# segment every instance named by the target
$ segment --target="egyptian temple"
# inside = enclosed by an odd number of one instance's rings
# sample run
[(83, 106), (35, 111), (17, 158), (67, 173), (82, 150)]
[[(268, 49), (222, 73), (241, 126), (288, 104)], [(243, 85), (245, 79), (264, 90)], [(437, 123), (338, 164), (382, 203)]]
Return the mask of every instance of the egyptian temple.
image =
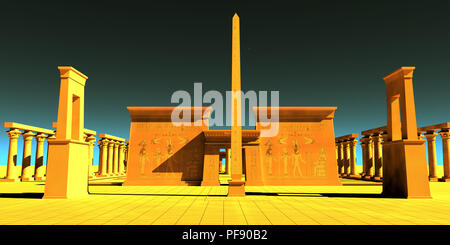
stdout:
[[(241, 106), (242, 100), (240, 93), (233, 93), (231, 107), (231, 130), (214, 130), (209, 127), (211, 107), (189, 107), (191, 125), (174, 125), (170, 119), (175, 107), (131, 106), (127, 107), (131, 119), (129, 140), (84, 128), (84, 92), (87, 76), (70, 66), (60, 66), (60, 90), (57, 122), (52, 123), (53, 130), (12, 122), (4, 122), (10, 139), (7, 172), (7, 176), (0, 181), (25, 181), (46, 179), (44, 198), (68, 198), (87, 195), (88, 179), (118, 175), (126, 178), (122, 185), (134, 186), (151, 185), (178, 185), (219, 186), (219, 174), (230, 174), (228, 196), (245, 196), (245, 186), (341, 185), (338, 178), (353, 178), (383, 182), (383, 194), (387, 196), (411, 198), (430, 198), (429, 181), (448, 181), (450, 177), (450, 152), (449, 135), (450, 123), (443, 123), (417, 128), (412, 78), (415, 67), (402, 67), (383, 77), (386, 87), (387, 122), (385, 126), (361, 132), (362, 138), (357, 133), (336, 137), (334, 130), (334, 117), (337, 107), (253, 107), (256, 124), (255, 129), (242, 130)], [(235, 14), (232, 21), (232, 76), (231, 87), (233, 92), (241, 91), (240, 35), (239, 17)], [(260, 116), (261, 110), (269, 114), (278, 113), (278, 134), (268, 137), (261, 134), (267, 122)], [(441, 179), (436, 173), (436, 130), (443, 139), (444, 175)], [(17, 141), (22, 134), (24, 142), (22, 169), (20, 176), (15, 170), (17, 159)], [(363, 172), (356, 171), (356, 148), (359, 141), (362, 148)], [(96, 144), (96, 135), (100, 138), (98, 142), (99, 152), (98, 171), (93, 170), (93, 150)], [(37, 141), (35, 166), (30, 165), (32, 139)], [(48, 154), (44, 157), (43, 146), (46, 140), (48, 144)], [(42, 165), (45, 157), (47, 165)]]

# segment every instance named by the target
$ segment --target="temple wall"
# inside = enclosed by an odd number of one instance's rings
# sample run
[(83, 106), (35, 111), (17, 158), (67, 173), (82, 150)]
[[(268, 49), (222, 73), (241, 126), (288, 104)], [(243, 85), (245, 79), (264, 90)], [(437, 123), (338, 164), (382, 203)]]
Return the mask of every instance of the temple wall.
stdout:
[(204, 140), (201, 127), (178, 127), (174, 126), (169, 122), (132, 122), (131, 127), (128, 169), (126, 185), (179, 185), (194, 184), (198, 185), (202, 179), (203, 171)]

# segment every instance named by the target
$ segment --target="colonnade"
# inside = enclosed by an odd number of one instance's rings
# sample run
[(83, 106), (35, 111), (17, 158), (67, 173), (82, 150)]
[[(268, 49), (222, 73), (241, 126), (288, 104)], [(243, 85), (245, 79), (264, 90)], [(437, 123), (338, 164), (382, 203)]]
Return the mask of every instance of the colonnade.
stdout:
[[(440, 181), (450, 182), (450, 122), (443, 123), (419, 128), (418, 129), (418, 140), (426, 139), (427, 143), (428, 156), (429, 178), (430, 181)], [(387, 138), (387, 126), (366, 130), (361, 132), (362, 137), (358, 140), (361, 141), (363, 169), (359, 176), (363, 179), (370, 180), (382, 180), (383, 157), (382, 153), (383, 143)], [(356, 144), (351, 142), (357, 141), (354, 133), (352, 139), (352, 135), (348, 135), (335, 138), (336, 146), (336, 155), (338, 167), (338, 172), (341, 177), (354, 177), (359, 175), (355, 175), (351, 172), (352, 160), (351, 153), (355, 152)], [(443, 177), (437, 176), (436, 137), (439, 135), (442, 140), (443, 164)]]
[(336, 146), (336, 154), (338, 166), (338, 172), (339, 176), (344, 177), (360, 177), (356, 172), (356, 152), (357, 142), (359, 142), (355, 139), (359, 137), (356, 133), (347, 135), (335, 138)]
[[(101, 134), (98, 136), (102, 139), (98, 141), (99, 145), (98, 146), (100, 150), (99, 159), (99, 168), (97, 173), (97, 177), (118, 176), (125, 174), (126, 160), (128, 157), (128, 143), (125, 139), (113, 136), (106, 134)], [(89, 176), (93, 176), (93, 174)]]
[[(7, 132), (9, 139), (9, 147), (6, 174), (6, 178), (0, 179), (0, 182), (14, 182), (23, 181), (44, 180), (46, 172), (46, 165), (44, 165), (44, 157), (48, 157), (44, 155), (44, 147), (45, 141), (50, 141), (55, 139), (55, 130), (48, 129), (31, 126), (13, 122), (5, 122), (4, 127), (9, 129)], [(96, 176), (93, 165), (94, 148), (96, 140), (96, 132), (85, 128), (84, 133), (84, 141), (89, 143), (89, 178), (93, 178), (97, 176), (117, 176), (125, 174), (125, 169), (128, 156), (128, 140), (105, 134), (100, 134), (99, 137), (102, 138), (99, 142), (100, 151), (99, 164), (99, 170)], [(17, 163), (18, 157), (17, 155), (18, 141), (21, 135), (23, 138), (23, 150), (21, 171), (17, 171)], [(35, 163), (33, 167), (31, 164), (33, 139), (36, 139), (36, 144)], [(102, 168), (103, 158), (102, 158), (104, 151), (107, 155), (104, 160), (112, 167)], [(103, 144), (107, 146), (106, 151), (103, 147)], [(56, 122), (51, 125), (56, 128)], [(105, 173), (101, 174), (104, 168)]]
[[(429, 181), (437, 181), (440, 179), (441, 181), (450, 182), (450, 122), (447, 122), (439, 124), (418, 128), (419, 136), (422, 132), (427, 141), (429, 173)], [(435, 143), (437, 135), (440, 135), (442, 142), (443, 164), (443, 175), (441, 179), (437, 175), (437, 166), (436, 147)]]
[[(4, 127), (9, 129), (7, 132), (9, 139), (9, 145), (6, 177), (0, 181), (5, 182), (27, 181), (38, 180), (43, 180), (45, 173), (45, 169), (43, 165), (44, 145), (45, 140), (54, 138), (55, 132), (52, 130), (40, 128), (12, 122), (5, 122)], [(17, 155), (18, 141), (21, 135), (23, 138), (23, 143), (22, 168), (19, 174), (16, 168), (18, 157)], [(37, 143), (36, 145), (35, 164), (34, 169), (31, 165), (32, 149), (32, 143), (34, 137)]]

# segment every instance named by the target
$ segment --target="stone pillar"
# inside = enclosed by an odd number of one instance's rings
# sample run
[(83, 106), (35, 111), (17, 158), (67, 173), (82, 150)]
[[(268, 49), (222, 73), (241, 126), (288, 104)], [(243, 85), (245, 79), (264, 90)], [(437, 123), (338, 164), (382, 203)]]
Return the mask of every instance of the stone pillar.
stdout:
[[(45, 176), (47, 175), (48, 161), (48, 156), (49, 156), (48, 152), (48, 148), (50, 143), (48, 142), (50, 142), (55, 139), (56, 139), (56, 137), (54, 133), (53, 135), (49, 135), (47, 138), (47, 154), (46, 159), (45, 172)], [(55, 132), (56, 134), (56, 131)]]
[(86, 139), (86, 140), (89, 144), (89, 162), (88, 160), (89, 168), (89, 178), (94, 178), (95, 174), (94, 175), (93, 159), (93, 155), (96, 138), (95, 136), (91, 135), (89, 135)]
[(373, 140), (374, 156), (373, 155), (374, 161), (373, 159), (374, 167), (374, 174), (373, 179), (376, 180), (381, 180), (382, 176), (382, 166), (383, 162), (382, 155), (382, 137), (380, 134), (376, 134), (378, 135), (373, 136)]
[(342, 143), (338, 141), (337, 143), (336, 141), (337, 151), (337, 161), (338, 173), (339, 177), (342, 176), (343, 172), (343, 148)]
[(119, 145), (119, 171), (118, 169), (119, 175), (123, 175), (125, 172), (125, 168), (124, 164), (125, 160), (125, 144), (122, 142), (120, 142)]
[(360, 143), (362, 150), (362, 173), (361, 177), (364, 178), (366, 172), (367, 156), (368, 155), (367, 152), (368, 148), (367, 145), (368, 137), (366, 136), (360, 139), (361, 145)]
[(430, 181), (437, 181), (438, 179), (437, 175), (436, 174), (437, 165), (436, 158), (437, 160), (436, 153), (436, 147), (435, 143), (437, 134), (433, 131), (431, 132), (427, 132), (427, 133), (423, 135), (425, 136), (427, 141), (428, 155), (429, 175), (429, 177), (428, 175)]
[(356, 161), (357, 163), (356, 156), (356, 149), (358, 140), (354, 139), (350, 139), (349, 143), (350, 157), (350, 174), (349, 176), (353, 178), (360, 177), (357, 173), (356, 175)]
[(114, 150), (113, 155), (113, 175), (117, 176), (118, 174), (119, 176), (119, 142), (115, 141), (113, 146)]
[(33, 137), (35, 135), (32, 131), (28, 131), (23, 134), (22, 134), (24, 142), (22, 168), (21, 180), (24, 181), (32, 181), (33, 179), (33, 170), (31, 164), (31, 149)]
[(124, 171), (127, 172), (127, 166), (129, 158), (129, 141), (124, 142), (126, 143), (125, 150), (125, 158), (124, 167)]
[(344, 173), (344, 170), (343, 169), (345, 164), (344, 155), (344, 143), (340, 141), (339, 143), (339, 147), (340, 163), (340, 177), (343, 177)]
[(343, 142), (342, 142), (344, 150), (344, 158), (343, 160), (344, 172), (343, 176), (346, 177), (348, 177), (349, 173), (350, 157), (350, 143), (349, 141), (345, 141)]
[(444, 175), (442, 179), (445, 182), (450, 182), (450, 135), (449, 131), (445, 130), (446, 131), (443, 130), (439, 132), (439, 133), (442, 139), (443, 155), (443, 161)]
[(34, 179), (37, 180), (43, 180), (44, 176), (45, 168), (43, 165), (43, 158), (44, 146), (44, 142), (47, 137), (46, 135), (41, 133), (41, 134), (36, 135), (36, 142), (37, 140), (36, 148), (35, 167), (35, 172)]
[(217, 163), (220, 159), (220, 154), (219, 152), (220, 146), (216, 145), (209, 144), (205, 144), (203, 173), (203, 178), (201, 184), (203, 186), (218, 186), (220, 185), (219, 180), (219, 171)]
[(7, 168), (7, 173), (6, 178), (5, 178), (0, 181), (5, 182), (14, 182), (18, 181), (17, 174), (16, 175), (17, 154), (17, 142), (19, 137), (21, 133), (21, 131), (17, 129), (12, 129), (7, 132), (10, 140), (9, 145), (8, 157)]
[(231, 159), (231, 149), (227, 149), (227, 156), (226, 161), (225, 172), (226, 174), (230, 174), (231, 172), (231, 167), (230, 163)]
[(366, 161), (365, 172), (364, 179), (371, 179), (372, 177), (372, 169), (374, 165), (374, 155), (373, 139), (370, 135), (367, 140)]
[(107, 139), (103, 139), (99, 141), (98, 140), (100, 150), (99, 157), (99, 170), (97, 174), (97, 177), (106, 177), (107, 175), (107, 168), (108, 150), (108, 146), (109, 142)]
[(107, 164), (107, 174), (108, 176), (112, 176), (113, 174), (113, 169), (114, 151), (114, 146), (115, 142), (113, 141), (109, 141), (108, 143), (108, 147)]
[(64, 66), (59, 68), (61, 78), (58, 109), (56, 139), (49, 141), (47, 172), (45, 186), (44, 198), (62, 199), (83, 197), (88, 195), (88, 174), (89, 144), (83, 140), (84, 132), (84, 92), (87, 76), (86, 76), (72, 67)]

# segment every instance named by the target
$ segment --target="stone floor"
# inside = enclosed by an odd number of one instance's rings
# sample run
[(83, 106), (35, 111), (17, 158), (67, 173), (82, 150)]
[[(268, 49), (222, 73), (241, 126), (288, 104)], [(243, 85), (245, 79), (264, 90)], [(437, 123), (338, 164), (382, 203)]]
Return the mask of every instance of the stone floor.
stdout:
[(355, 180), (342, 180), (344, 186), (300, 186), (246, 187), (247, 197), (226, 198), (227, 186), (208, 187), (182, 186), (120, 186), (121, 179), (104, 179), (92, 181), (88, 191), (92, 194), (85, 198), (69, 200), (55, 200), (41, 199), (44, 189), (44, 182), (0, 183), (0, 225), (57, 224), (81, 224), (104, 225), (123, 224), (195, 225), (199, 224), (226, 225), (263, 225), (267, 224), (282, 225), (357, 225), (400, 224), (405, 225), (414, 224), (450, 224), (450, 183), (436, 182), (430, 183), (433, 199), (390, 199), (378, 197), (383, 187), (378, 184), (368, 184), (354, 185)]

